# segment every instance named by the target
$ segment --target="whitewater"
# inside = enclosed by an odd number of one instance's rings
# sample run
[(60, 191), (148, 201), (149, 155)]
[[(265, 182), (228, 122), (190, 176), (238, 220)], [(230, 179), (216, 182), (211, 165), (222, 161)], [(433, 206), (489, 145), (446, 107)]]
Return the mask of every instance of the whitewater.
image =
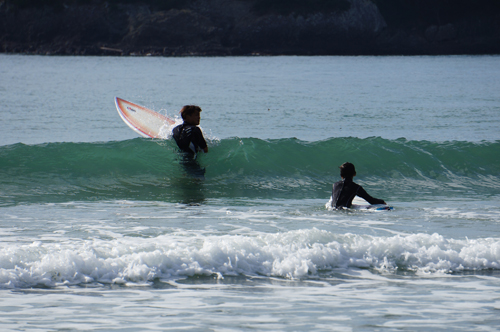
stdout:
[[(0, 330), (5, 331), (278, 331), (496, 331), (500, 323), (500, 101), (500, 56), (382, 57), (195, 57), (173, 58), (135, 57), (55, 57), (0, 55)], [(196, 104), (202, 108), (201, 123), (210, 151), (197, 157), (198, 166), (206, 169), (204, 181), (192, 176), (172, 139), (142, 139), (122, 122), (113, 104), (115, 95), (175, 118), (183, 104)], [(375, 197), (383, 199), (395, 208), (391, 211), (333, 211), (325, 207), (334, 182), (339, 180), (338, 166), (347, 161), (355, 164), (358, 175), (353, 179)]]

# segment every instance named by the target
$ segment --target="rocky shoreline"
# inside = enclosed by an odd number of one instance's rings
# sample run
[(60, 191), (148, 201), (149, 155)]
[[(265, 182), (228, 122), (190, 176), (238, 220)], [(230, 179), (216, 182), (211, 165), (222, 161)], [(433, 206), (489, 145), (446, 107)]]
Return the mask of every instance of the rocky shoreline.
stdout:
[(500, 10), (485, 10), (473, 12), (469, 15), (457, 15), (447, 20), (423, 18), (397, 24), (391, 14), (374, 0), (348, 0), (348, 8), (340, 11), (297, 13), (258, 13), (252, 9), (256, 0), (190, 0), (186, 6), (167, 10), (144, 4), (99, 2), (67, 5), (61, 8), (42, 6), (19, 8), (4, 0), (0, 0), (0, 53), (59, 55), (116, 55), (193, 56), (267, 55), (429, 55), (452, 54), (500, 54)]

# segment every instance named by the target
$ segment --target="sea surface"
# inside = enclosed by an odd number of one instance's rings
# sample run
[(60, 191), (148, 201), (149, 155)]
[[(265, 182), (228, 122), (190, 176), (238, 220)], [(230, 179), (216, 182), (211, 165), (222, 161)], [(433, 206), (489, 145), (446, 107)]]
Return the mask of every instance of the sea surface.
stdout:
[[(77, 57), (0, 55), (0, 331), (499, 331), (500, 322), (500, 56), (344, 57)], [(117, 96), (175, 118), (183, 105), (196, 104), (203, 108), (201, 125), (210, 150), (196, 160), (206, 171), (204, 180), (191, 174), (173, 140), (140, 138), (120, 118), (113, 103)], [(356, 182), (394, 208), (390, 211), (328, 210), (332, 184), (340, 179), (338, 166), (347, 161), (356, 164)]]

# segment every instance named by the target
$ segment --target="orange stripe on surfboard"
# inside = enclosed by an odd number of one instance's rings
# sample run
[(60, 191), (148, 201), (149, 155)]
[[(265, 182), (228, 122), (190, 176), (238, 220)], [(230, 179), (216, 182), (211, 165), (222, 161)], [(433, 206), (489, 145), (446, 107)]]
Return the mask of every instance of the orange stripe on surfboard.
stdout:
[(117, 97), (115, 97), (115, 103), (118, 112), (123, 121), (132, 129), (143, 137), (164, 138), (159, 136), (161, 130), (165, 125), (170, 126), (174, 125), (175, 121), (164, 115), (144, 107)]

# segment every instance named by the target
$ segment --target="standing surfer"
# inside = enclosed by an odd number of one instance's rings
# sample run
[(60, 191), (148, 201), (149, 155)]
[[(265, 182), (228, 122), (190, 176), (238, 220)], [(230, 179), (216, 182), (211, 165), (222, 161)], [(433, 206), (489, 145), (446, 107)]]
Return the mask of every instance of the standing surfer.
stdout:
[(353, 178), (356, 174), (355, 168), (352, 163), (346, 162), (340, 166), (340, 175), (343, 179), (333, 184), (331, 206), (338, 209), (345, 208), (343, 207), (349, 208), (352, 206), (352, 202), (355, 196), (359, 196), (371, 204), (387, 204), (383, 200), (375, 198), (371, 196), (359, 185), (353, 182)]
[(199, 151), (208, 152), (207, 144), (199, 127), (200, 121), (200, 112), (202, 111), (200, 107), (192, 105), (186, 105), (181, 109), (180, 113), (183, 120), (183, 124), (177, 126), (172, 130), (173, 137), (180, 149), (188, 153), (193, 155), (193, 159), (195, 159)]

